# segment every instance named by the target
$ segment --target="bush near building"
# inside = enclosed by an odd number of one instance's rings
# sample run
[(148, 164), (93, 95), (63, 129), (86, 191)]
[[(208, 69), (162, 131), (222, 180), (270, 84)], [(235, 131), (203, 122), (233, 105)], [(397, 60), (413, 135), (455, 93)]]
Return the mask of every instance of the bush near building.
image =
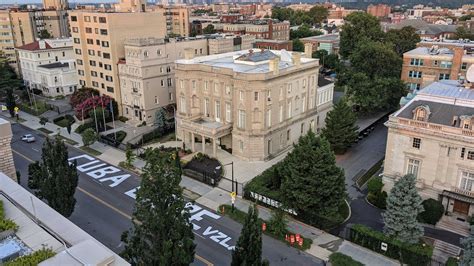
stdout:
[(56, 254), (50, 249), (42, 249), (34, 252), (28, 255), (17, 258), (4, 264), (6, 266), (18, 266), (33, 265), (37, 265), (43, 261), (48, 259), (54, 256)]
[(72, 125), (75, 121), (74, 117), (70, 115), (64, 115), (66, 116), (61, 116), (54, 119), (53, 122), (55, 124), (62, 127), (67, 127), (68, 125)]
[(444, 213), (444, 207), (440, 201), (433, 199), (426, 199), (428, 200), (424, 200), (422, 204), (424, 208), (424, 211), (418, 215), (418, 220), (423, 223), (426, 223), (434, 225), (440, 220)]
[(367, 185), (368, 189), (368, 193), (367, 200), (372, 204), (377, 207), (381, 209), (385, 209), (386, 207), (386, 203), (387, 193), (384, 191), (382, 191), (383, 185), (382, 178), (380, 177), (372, 177), (374, 178), (370, 179)]
[(329, 256), (329, 260), (332, 266), (363, 266), (364, 264), (359, 262), (344, 254), (337, 252), (335, 252)]
[[(349, 240), (354, 243), (372, 250), (388, 257), (398, 260), (404, 264), (420, 266), (423, 265), (430, 265), (433, 251), (433, 247), (431, 246), (420, 243), (414, 244), (410, 244), (397, 240), (382, 233), (360, 224), (356, 224), (351, 226), (349, 230)], [(387, 247), (386, 251), (382, 250), (382, 243), (386, 243)]]
[(7, 230), (11, 230), (16, 231), (18, 230), (18, 226), (14, 221), (5, 218), (5, 214), (4, 210), (3, 203), (4, 202), (0, 201), (0, 232), (6, 231)]

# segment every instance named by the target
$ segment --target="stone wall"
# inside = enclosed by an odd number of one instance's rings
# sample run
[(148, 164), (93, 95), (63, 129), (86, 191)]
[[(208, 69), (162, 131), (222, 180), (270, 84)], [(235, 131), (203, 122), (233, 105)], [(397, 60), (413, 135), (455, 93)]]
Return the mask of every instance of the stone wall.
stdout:
[(1, 153), (0, 160), (0, 172), (4, 173), (11, 178), (16, 181), (17, 179), (16, 172), (13, 160), (11, 145), (12, 133), (11, 126), (10, 122), (0, 118), (0, 155)]

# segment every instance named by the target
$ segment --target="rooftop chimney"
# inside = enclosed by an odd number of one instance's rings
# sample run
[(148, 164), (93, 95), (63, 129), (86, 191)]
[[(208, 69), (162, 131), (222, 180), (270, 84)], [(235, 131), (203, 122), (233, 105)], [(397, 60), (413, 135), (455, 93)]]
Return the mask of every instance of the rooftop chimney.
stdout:
[(184, 51), (184, 59), (189, 60), (193, 59), (194, 57), (194, 49), (192, 48), (186, 48)]
[(301, 53), (297, 52), (293, 52), (292, 55), (292, 61), (295, 66), (300, 66), (301, 64)]
[(304, 48), (304, 52), (305, 58), (312, 58), (312, 44), (310, 43), (305, 43)]
[(39, 40), (39, 48), (42, 49), (46, 49), (46, 44), (45, 40)]
[(279, 65), (280, 59), (279, 57), (275, 57), (275, 58), (269, 60), (269, 71), (272, 72), (276, 75), (280, 74), (279, 73)]

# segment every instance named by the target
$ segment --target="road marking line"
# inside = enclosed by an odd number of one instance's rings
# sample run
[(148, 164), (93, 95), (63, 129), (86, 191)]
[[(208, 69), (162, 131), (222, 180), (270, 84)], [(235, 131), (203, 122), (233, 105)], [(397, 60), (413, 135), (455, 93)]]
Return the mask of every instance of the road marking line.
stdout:
[(31, 149), (34, 150), (34, 151), (39, 152), (39, 150), (34, 148)]
[[(106, 202), (87, 191), (82, 188), (78, 186), (77, 185), (77, 189), (83, 193), (90, 197), (109, 208), (123, 216), (131, 220), (132, 218), (131, 216), (118, 209)], [(196, 253), (195, 256), (196, 258), (204, 263), (209, 266), (213, 266), (213, 264)], [(13, 152), (30, 162), (36, 162), (25, 155), (17, 151), (12, 149)], [(206, 239), (204, 237), (194, 232), (192, 232), (196, 235), (204, 239)]]

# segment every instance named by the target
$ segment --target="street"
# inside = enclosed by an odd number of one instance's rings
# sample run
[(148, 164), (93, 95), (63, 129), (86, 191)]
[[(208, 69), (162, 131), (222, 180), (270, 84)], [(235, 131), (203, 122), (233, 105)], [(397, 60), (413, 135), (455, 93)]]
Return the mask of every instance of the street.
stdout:
[[(124, 249), (119, 236), (131, 227), (131, 217), (134, 207), (134, 198), (136, 190), (140, 184), (140, 180), (138, 176), (132, 173), (108, 164), (76, 148), (68, 146), (70, 159), (77, 161), (77, 167), (79, 175), (79, 183), (75, 196), (77, 201), (75, 211), (69, 219), (84, 230), (108, 247), (118, 253)], [(190, 221), (193, 223), (196, 247), (196, 258), (193, 265), (229, 265), (231, 260), (231, 251), (236, 243), (242, 226), (238, 223), (226, 217), (221, 216), (203, 206), (189, 202), (191, 217)], [(21, 174), (21, 185), (27, 188), (28, 165), (33, 161), (41, 160), (41, 150), (45, 137), (41, 134), (15, 122), (12, 126), (13, 135), (12, 146), (16, 168)], [(286, 244), (264, 235), (263, 240), (263, 257), (269, 260), (271, 265), (323, 265), (322, 261), (314, 257), (287, 246)], [(35, 143), (27, 143), (20, 140), (23, 134), (32, 134), (37, 138)]]

